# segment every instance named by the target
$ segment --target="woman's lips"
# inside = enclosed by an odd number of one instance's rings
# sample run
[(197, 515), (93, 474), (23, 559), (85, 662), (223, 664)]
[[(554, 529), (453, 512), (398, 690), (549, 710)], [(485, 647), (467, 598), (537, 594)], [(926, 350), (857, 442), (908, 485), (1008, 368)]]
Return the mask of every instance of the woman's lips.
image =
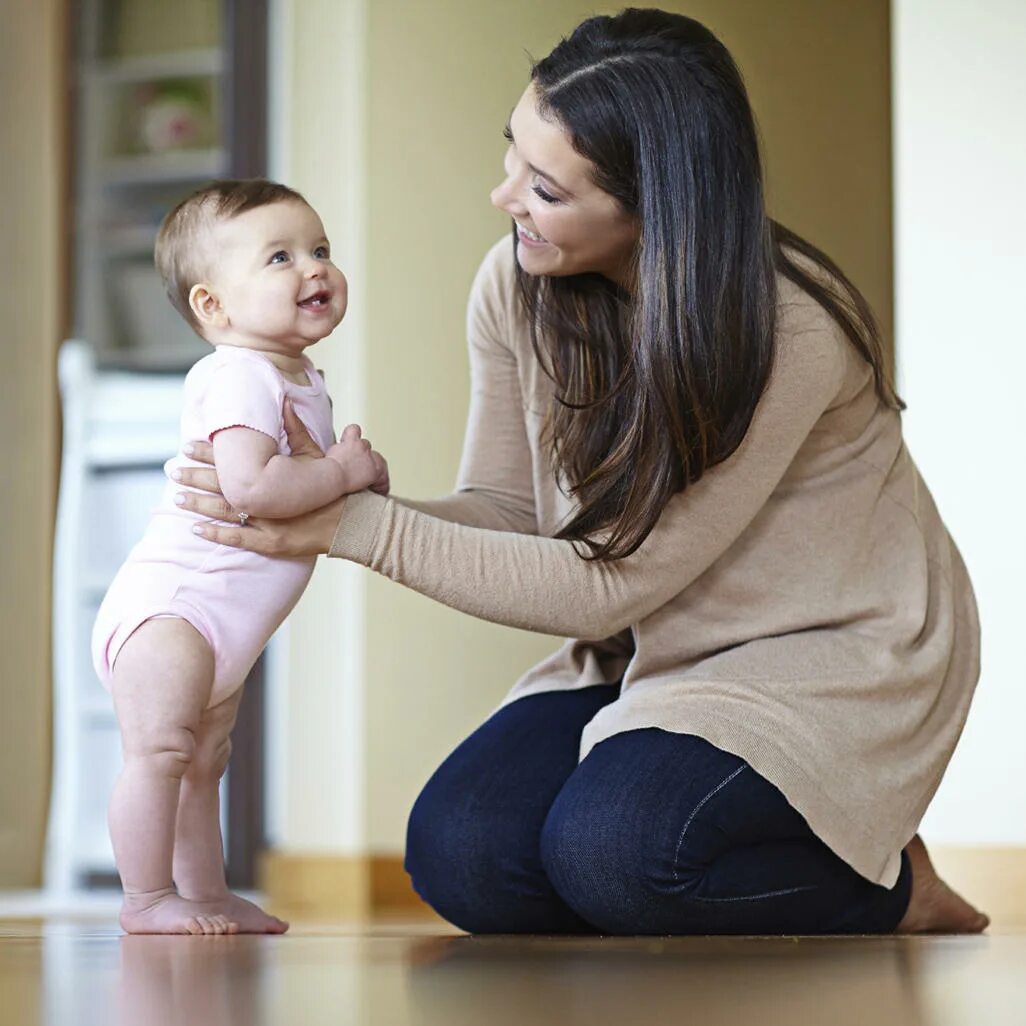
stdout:
[(515, 222), (519, 241), (527, 246), (535, 247), (544, 246), (548, 244), (544, 238), (536, 233), (530, 231), (518, 222)]

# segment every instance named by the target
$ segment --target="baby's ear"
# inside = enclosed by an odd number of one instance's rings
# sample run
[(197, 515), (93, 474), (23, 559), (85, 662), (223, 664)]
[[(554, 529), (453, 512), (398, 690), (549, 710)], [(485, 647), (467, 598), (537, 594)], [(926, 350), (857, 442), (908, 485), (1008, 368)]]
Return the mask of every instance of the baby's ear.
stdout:
[(222, 328), (228, 326), (228, 319), (220, 300), (207, 284), (199, 283), (192, 287), (189, 294), (189, 305), (195, 318), (202, 328)]

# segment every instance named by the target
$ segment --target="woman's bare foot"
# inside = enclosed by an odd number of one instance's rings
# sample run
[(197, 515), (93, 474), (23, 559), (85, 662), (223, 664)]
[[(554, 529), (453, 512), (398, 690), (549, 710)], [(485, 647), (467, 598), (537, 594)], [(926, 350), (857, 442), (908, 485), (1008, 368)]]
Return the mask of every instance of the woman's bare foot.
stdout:
[(187, 901), (170, 890), (125, 896), (119, 919), (120, 925), (128, 934), (166, 934), (221, 935), (239, 933), (239, 925), (222, 904)]
[(989, 917), (972, 906), (940, 879), (933, 866), (922, 839), (917, 834), (905, 849), (910, 859), (912, 875), (912, 889), (910, 902), (904, 917), (896, 928), (895, 933), (981, 933), (990, 923)]

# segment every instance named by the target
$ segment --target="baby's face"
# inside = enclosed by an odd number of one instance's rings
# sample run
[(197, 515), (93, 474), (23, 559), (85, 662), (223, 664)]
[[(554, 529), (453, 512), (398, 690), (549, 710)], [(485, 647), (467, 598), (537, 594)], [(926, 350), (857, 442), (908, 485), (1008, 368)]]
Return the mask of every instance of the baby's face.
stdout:
[(347, 281), (330, 257), (330, 247), (318, 214), (303, 202), (285, 201), (251, 210), (216, 225), (212, 233), (212, 290), (217, 296), (227, 321), (210, 340), (214, 342), (248, 346), (293, 356), (330, 333), (343, 318), (347, 304)]

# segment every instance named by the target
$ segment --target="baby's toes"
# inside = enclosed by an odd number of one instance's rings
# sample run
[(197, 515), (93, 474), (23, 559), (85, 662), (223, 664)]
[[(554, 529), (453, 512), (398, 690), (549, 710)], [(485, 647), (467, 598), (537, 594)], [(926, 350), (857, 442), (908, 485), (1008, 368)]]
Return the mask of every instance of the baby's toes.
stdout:
[(185, 923), (185, 930), (191, 935), (202, 935), (206, 932), (202, 922), (203, 917), (194, 916), (187, 919)]

